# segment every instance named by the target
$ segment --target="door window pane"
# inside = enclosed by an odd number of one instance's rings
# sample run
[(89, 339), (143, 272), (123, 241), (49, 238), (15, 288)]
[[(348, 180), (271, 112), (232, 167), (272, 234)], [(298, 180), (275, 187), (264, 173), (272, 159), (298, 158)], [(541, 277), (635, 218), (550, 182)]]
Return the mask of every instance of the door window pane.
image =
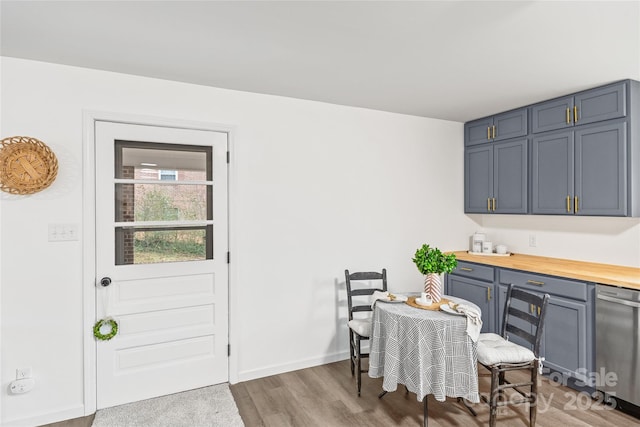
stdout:
[[(205, 222), (212, 220), (212, 147), (123, 141), (116, 141), (115, 148), (115, 181), (115, 222), (120, 224), (115, 227), (116, 265), (142, 264), (213, 259), (213, 226)], [(138, 224), (143, 222), (154, 222), (162, 224)], [(121, 226), (126, 221), (127, 227)]]
[(116, 227), (116, 265), (143, 264), (201, 260), (212, 259), (213, 225), (201, 227), (190, 227), (166, 229), (156, 228), (134, 228)]
[(209, 185), (173, 185), (139, 184), (115, 184), (116, 200), (116, 222), (149, 221), (182, 221), (205, 220), (209, 219), (207, 205)]
[(211, 165), (212, 152), (211, 147), (137, 142), (123, 141), (117, 141), (115, 149), (115, 178), (122, 179), (192, 181), (208, 181), (212, 180), (213, 173)]

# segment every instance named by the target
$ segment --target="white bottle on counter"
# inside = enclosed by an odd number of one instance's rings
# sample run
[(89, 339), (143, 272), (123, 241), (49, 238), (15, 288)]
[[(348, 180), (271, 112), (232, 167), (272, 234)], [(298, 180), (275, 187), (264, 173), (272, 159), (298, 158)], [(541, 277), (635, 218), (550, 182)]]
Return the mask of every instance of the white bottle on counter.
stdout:
[(476, 232), (473, 236), (473, 241), (472, 252), (479, 253), (483, 252), (483, 245), (486, 238), (485, 234)]

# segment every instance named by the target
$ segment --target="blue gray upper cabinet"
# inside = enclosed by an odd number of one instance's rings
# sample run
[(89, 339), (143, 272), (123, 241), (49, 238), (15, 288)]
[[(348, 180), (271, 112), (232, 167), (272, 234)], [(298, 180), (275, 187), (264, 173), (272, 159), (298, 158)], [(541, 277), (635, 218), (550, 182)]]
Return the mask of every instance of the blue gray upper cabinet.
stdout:
[(538, 133), (623, 117), (627, 116), (626, 101), (627, 91), (625, 82), (619, 82), (614, 84), (578, 93), (573, 95), (555, 99), (536, 104), (531, 107), (532, 123), (532, 133)]
[(574, 176), (574, 131), (564, 131), (534, 137), (532, 141), (532, 213), (537, 214), (548, 214), (569, 215), (573, 214)]
[(535, 105), (531, 108), (532, 116), (532, 133), (537, 133), (569, 127), (573, 126), (572, 115), (574, 99), (573, 96), (570, 96), (545, 102)]
[(528, 134), (528, 112), (527, 108), (522, 108), (493, 116), (469, 122), (465, 124), (465, 145), (468, 146), (504, 140), (524, 136)]
[(528, 141), (526, 138), (512, 141), (497, 143), (493, 145), (493, 170), (494, 176), (492, 208), (494, 213), (523, 214), (527, 213), (528, 209)]
[[(518, 213), (568, 215), (623, 216), (640, 217), (640, 95), (640, 81), (624, 80), (466, 123), (465, 128), (465, 213)], [(523, 134), (527, 121), (521, 117), (526, 111), (529, 115), (530, 130)]]
[(489, 117), (469, 122), (465, 124), (465, 144), (466, 146), (479, 144), (486, 143), (491, 141), (491, 132), (493, 124), (493, 117)]
[(627, 212), (627, 122), (619, 122), (613, 123), (605, 123), (594, 126), (585, 127), (575, 131), (575, 177), (574, 214), (581, 215), (625, 216)]
[(465, 150), (465, 213), (511, 213), (516, 214), (527, 213), (528, 207), (528, 167), (528, 139), (519, 139), (491, 144), (478, 145)]
[(532, 213), (539, 214), (616, 216), (627, 216), (627, 122), (618, 120), (576, 129), (540, 135), (533, 138), (532, 145)]
[(493, 146), (485, 144), (465, 150), (465, 213), (490, 213), (492, 207), (491, 203), (493, 195)]

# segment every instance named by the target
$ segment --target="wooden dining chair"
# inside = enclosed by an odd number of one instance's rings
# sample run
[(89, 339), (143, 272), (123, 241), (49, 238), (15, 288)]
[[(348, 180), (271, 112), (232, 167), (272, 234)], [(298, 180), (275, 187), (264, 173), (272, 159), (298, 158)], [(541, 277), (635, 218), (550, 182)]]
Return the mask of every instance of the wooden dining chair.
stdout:
[[(370, 296), (376, 291), (387, 292), (387, 280), (386, 269), (382, 269), (382, 273), (374, 272), (359, 272), (349, 273), (349, 270), (345, 270), (345, 274), (348, 304), (348, 317), (350, 356), (350, 364), (352, 376), (356, 373), (356, 381), (358, 396), (361, 394), (361, 373), (367, 371), (362, 369), (361, 364), (362, 358), (368, 358), (370, 354), (361, 352), (361, 340), (368, 340), (371, 334), (371, 312), (372, 310), (370, 298), (357, 298), (362, 297)], [(369, 312), (367, 316), (353, 315), (356, 313), (365, 313)]]
[[(477, 344), (477, 357), (480, 364), (491, 371), (491, 389), (488, 403), (490, 407), (490, 427), (495, 427), (497, 420), (497, 407), (512, 404), (529, 403), (529, 419), (530, 427), (535, 427), (537, 411), (537, 384), (540, 359), (540, 346), (549, 297), (548, 293), (542, 296), (518, 289), (512, 284), (508, 288), (503, 319), (501, 335), (490, 333), (480, 334)], [(505, 373), (517, 370), (530, 370), (530, 381), (511, 383), (506, 378)], [(504, 395), (504, 389), (512, 388), (524, 397), (516, 402), (509, 399), (499, 401)], [(508, 339), (516, 336), (530, 344), (531, 349), (514, 343)], [(526, 303), (528, 310), (524, 311), (516, 307), (524, 307)], [(519, 389), (523, 387), (530, 387), (528, 392)]]

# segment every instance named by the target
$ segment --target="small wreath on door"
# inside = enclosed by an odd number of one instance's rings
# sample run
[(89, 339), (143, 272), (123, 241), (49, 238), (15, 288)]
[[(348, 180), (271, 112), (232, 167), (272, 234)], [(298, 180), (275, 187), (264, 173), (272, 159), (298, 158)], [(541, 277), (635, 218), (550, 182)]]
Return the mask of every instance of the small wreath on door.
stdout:
[[(99, 340), (103, 341), (107, 341), (111, 339), (117, 335), (118, 329), (118, 324), (115, 320), (110, 318), (105, 318), (107, 319), (102, 319), (96, 322), (93, 328), (93, 333), (95, 337)], [(109, 325), (110, 329), (108, 333), (104, 334), (101, 331), (102, 327)]]

